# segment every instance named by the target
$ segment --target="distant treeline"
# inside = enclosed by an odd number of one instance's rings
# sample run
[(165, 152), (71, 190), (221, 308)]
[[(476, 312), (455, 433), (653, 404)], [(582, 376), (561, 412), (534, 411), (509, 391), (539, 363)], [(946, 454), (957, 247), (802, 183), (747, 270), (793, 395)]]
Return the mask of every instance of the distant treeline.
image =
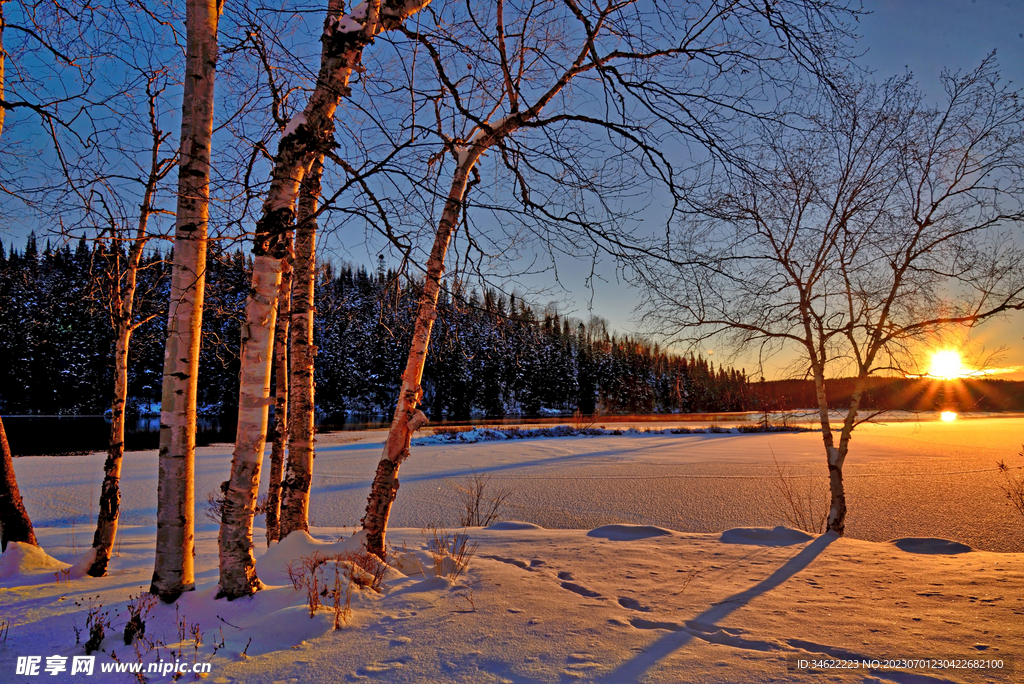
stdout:
[[(985, 411), (1024, 410), (1024, 382), (987, 378), (968, 378), (946, 381), (923, 378), (874, 377), (869, 379), (860, 404), (865, 409), (928, 411), (951, 409), (961, 411)], [(784, 410), (816, 407), (817, 401), (813, 380), (782, 380), (751, 384), (754, 403), (772, 410)], [(842, 378), (826, 381), (826, 390), (831, 406), (841, 408), (847, 406), (854, 389), (854, 378)]]
[[(655, 343), (611, 333), (600, 318), (586, 323), (548, 311), (538, 311), (520, 299), (455, 286), (442, 294), (424, 379), (424, 409), (432, 419), (466, 419), (474, 416), (535, 415), (551, 412), (659, 413), (750, 410), (755, 407), (745, 372), (719, 367), (700, 357), (665, 354)], [(87, 242), (40, 249), (34, 234), (21, 251), (0, 247), (0, 411), (10, 414), (102, 414), (110, 401), (114, 336), (103, 299), (103, 281), (110, 254)], [(316, 293), (316, 401), (321, 414), (389, 415), (393, 409), (411, 335), (419, 285), (386, 269), (382, 259), (377, 269), (322, 267)], [(199, 396), (200, 410), (231, 420), (237, 404), (239, 331), (252, 263), (241, 252), (212, 249), (208, 264)], [(143, 261), (137, 310), (148, 321), (132, 335), (129, 365), (129, 411), (159, 400), (168, 297), (167, 255), (151, 251)]]

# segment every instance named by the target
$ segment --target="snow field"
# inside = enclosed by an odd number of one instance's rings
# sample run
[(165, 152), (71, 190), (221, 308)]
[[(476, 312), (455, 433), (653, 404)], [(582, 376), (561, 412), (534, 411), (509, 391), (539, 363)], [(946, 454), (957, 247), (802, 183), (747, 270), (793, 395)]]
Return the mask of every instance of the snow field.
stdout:
[[(197, 587), (172, 606), (155, 605), (147, 618), (147, 636), (163, 646), (140, 651), (142, 662), (210, 662), (210, 682), (751, 682), (813, 682), (925, 684), (1020, 681), (1017, 671), (851, 669), (831, 672), (789, 669), (796, 659), (993, 658), (1016, 667), (1024, 637), (1024, 554), (970, 550), (1020, 551), (1020, 526), (999, 490), (994, 465), (1001, 458), (1013, 465), (1024, 420), (987, 418), (957, 422), (865, 426), (859, 430), (845, 470), (851, 509), (846, 539), (775, 527), (784, 516), (772, 490), (777, 460), (795, 487), (822, 477), (820, 434), (629, 435), (418, 446), (404, 468), (389, 541), (399, 552), (380, 592), (354, 590), (350, 622), (337, 632), (329, 609), (310, 617), (304, 590), (293, 590), (285, 569), (313, 552), (334, 553), (350, 547), (384, 433), (321, 435), (310, 515), (318, 538), (293, 537), (265, 552), (262, 529), (256, 529), (257, 571), (269, 588), (236, 602), (215, 601), (217, 570), (216, 524), (197, 516)], [(156, 453), (142, 452), (125, 456), (123, 526), (108, 578), (92, 579), (67, 566), (87, 554), (103, 456), (16, 459), (15, 467), (46, 556), (16, 547), (0, 558), (0, 616), (10, 622), (6, 640), (0, 642), (0, 682), (37, 681), (14, 675), (18, 656), (82, 655), (85, 648), (74, 640), (90, 609), (101, 605), (114, 617), (96, 663), (137, 662), (140, 656), (121, 639), (128, 601), (148, 588), (154, 549)], [(423, 525), (452, 525), (459, 511), (450, 485), (475, 471), (515, 490), (506, 522), (469, 532), (477, 553), (459, 580), (434, 576)], [(197, 458), (197, 502), (227, 477), (231, 449), (209, 446)], [(136, 681), (134, 675), (98, 672), (90, 681)], [(194, 627), (202, 641), (178, 638)]]
[[(181, 597), (175, 606), (156, 604), (147, 618), (146, 635), (165, 644), (157, 652), (142, 650), (143, 663), (172, 659), (210, 663), (209, 682), (610, 682), (812, 682), (921, 684), (1016, 681), (1014, 672), (849, 670), (831, 673), (790, 670), (786, 658), (869, 660), (896, 658), (987, 658), (1014, 662), (1024, 635), (1024, 556), (973, 551), (952, 554), (942, 542), (917, 539), (888, 544), (810, 535), (786, 528), (730, 530), (723, 534), (685, 534), (653, 526), (614, 525), (590, 530), (548, 530), (529, 524), (502, 523), (491, 529), (471, 529), (477, 555), (457, 582), (428, 573), (390, 571), (381, 594), (366, 589), (354, 591), (350, 623), (337, 632), (326, 609), (310, 618), (304, 594), (285, 582), (235, 602), (216, 601), (216, 533), (206, 529), (197, 538), (197, 590)], [(96, 676), (81, 681), (134, 681), (134, 675), (99, 673), (101, 663), (137, 661), (134, 649), (122, 641), (126, 602), (148, 586), (155, 529), (128, 528), (109, 577), (40, 582), (52, 568), (0, 578), (0, 611), (12, 623), (7, 641), (0, 643), (0, 681), (35, 681), (13, 676), (17, 655), (81, 655), (84, 651), (73, 639), (89, 605), (120, 612), (98, 655)], [(316, 551), (335, 552), (358, 540), (330, 543), (299, 535), (269, 550), (257, 546), (259, 575), (279, 582), (288, 558)], [(394, 529), (389, 540), (400, 550), (423, 551), (427, 539), (422, 529)], [(40, 529), (41, 544), (61, 555), (64, 529)], [(202, 643), (177, 639), (179, 623), (198, 628)], [(319, 528), (316, 536), (333, 540), (343, 530)]]

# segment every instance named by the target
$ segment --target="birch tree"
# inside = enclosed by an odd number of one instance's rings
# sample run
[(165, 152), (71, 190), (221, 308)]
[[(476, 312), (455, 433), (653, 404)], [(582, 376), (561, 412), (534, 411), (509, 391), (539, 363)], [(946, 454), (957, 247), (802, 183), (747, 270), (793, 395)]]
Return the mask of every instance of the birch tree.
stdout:
[[(571, 254), (582, 240), (614, 254), (646, 247), (631, 232), (630, 192), (651, 191), (648, 181), (677, 192), (675, 166), (666, 152), (677, 143), (665, 143), (679, 134), (707, 145), (722, 144), (718, 136), (733, 111), (758, 108), (741, 85), (753, 67), (763, 79), (775, 64), (790, 64), (795, 71), (826, 63), (823, 39), (843, 34), (832, 22), (847, 10), (840, 4), (794, 2), (762, 7), (744, 3), (694, 2), (652, 7), (632, 1), (582, 5), (573, 0), (512, 2), (470, 3), (433, 18), (433, 24), (407, 34), (429, 58), (436, 90), (418, 85), (422, 102), (429, 102), (435, 116), (427, 117), (441, 143), (429, 167), (440, 168), (437, 202), (440, 206), (411, 345), (391, 427), (374, 479), (362, 523), (369, 552), (385, 557), (386, 527), (399, 485), (398, 470), (409, 453), (412, 434), (427, 421), (418, 406), (422, 398), (421, 380), (449, 249), (459, 226), (470, 226), (470, 189), (483, 182), (478, 167), (489, 153), (495, 161), (488, 171), (505, 175), (508, 186), (488, 189), (479, 209), (527, 223), (538, 241)], [(781, 49), (768, 37), (777, 31), (791, 38)], [(515, 214), (505, 208), (503, 197), (512, 196), (519, 205)], [(480, 234), (466, 235), (471, 245), (479, 244)]]
[(295, 246), (294, 283), (291, 313), (291, 359), (289, 389), (289, 402), (293, 411), (289, 427), (287, 475), (282, 484), (282, 505), (280, 539), (297, 530), (308, 531), (308, 512), (314, 453), (314, 371), (315, 349), (313, 342), (314, 299), (316, 275), (316, 261), (317, 202), (320, 195), (323, 166), (323, 155), (317, 155), (304, 179), (299, 199)]
[[(850, 95), (828, 103), (796, 125), (767, 127), (749, 152), (749, 165), (692, 202), (702, 217), (682, 222), (671, 235), (663, 261), (651, 261), (646, 282), (652, 295), (648, 314), (667, 336), (697, 344), (714, 338), (736, 349), (758, 348), (763, 355), (789, 349), (798, 353), (800, 372), (813, 379), (830, 483), (828, 530), (843, 535), (848, 508), (842, 474), (854, 429), (865, 417), (859, 404), (870, 375), (912, 372), (927, 346), (955, 329), (968, 330), (992, 317), (1024, 307), (1024, 252), (1009, 235), (1024, 219), (1024, 108), (1019, 94), (1000, 81), (991, 58), (970, 74), (944, 74), (945, 102), (927, 107), (910, 78), (892, 80), (880, 85), (851, 83), (843, 90)], [(847, 405), (839, 405), (827, 395), (825, 379), (840, 374), (854, 377), (854, 390)]]
[(178, 192), (167, 341), (163, 374), (158, 484), (156, 556), (150, 592), (171, 603), (183, 592), (194, 590), (194, 475), (197, 380), (205, 276), (209, 210), (210, 165), (214, 107), (214, 85), (218, 55), (218, 25), (222, 4), (213, 0), (186, 0), (186, 60), (178, 173)]
[[(292, 277), (293, 269), (291, 264), (286, 261), (282, 270), (282, 277), (277, 297), (278, 313), (274, 331), (273, 354), (275, 389), (271, 460), (267, 495), (265, 508), (266, 536), (268, 545), (280, 539), (281, 488), (289, 431), (289, 361), (290, 357), (288, 344), (291, 302)], [(291, 235), (285, 235), (285, 243), (291, 243), (295, 238)]]
[(159, 74), (150, 74), (147, 78), (146, 88), (151, 149), (148, 172), (145, 177), (141, 203), (133, 237), (126, 239), (129, 245), (126, 262), (122, 262), (122, 228), (119, 216), (109, 214), (109, 226), (105, 288), (111, 323), (115, 331), (114, 381), (111, 409), (111, 433), (100, 496), (96, 530), (93, 542), (94, 557), (87, 573), (98, 578), (105, 574), (117, 532), (120, 501), (120, 476), (124, 446), (125, 414), (128, 386), (128, 353), (132, 333), (150, 319), (139, 319), (135, 313), (136, 293), (140, 264), (145, 247), (150, 238), (150, 220), (159, 210), (156, 201), (158, 186), (174, 166), (175, 155), (164, 156), (163, 149), (169, 135), (159, 127), (157, 101), (163, 89)]
[(340, 17), (330, 16), (324, 22), (322, 58), (317, 83), (303, 111), (292, 118), (283, 133), (274, 162), (271, 182), (254, 238), (254, 261), (251, 293), (246, 306), (246, 320), (243, 330), (241, 384), (239, 394), (239, 420), (230, 478), (224, 487), (225, 497), (219, 538), (220, 556), (220, 582), (218, 596), (232, 599), (252, 594), (260, 588), (252, 550), (252, 527), (267, 425), (267, 406), (274, 325), (276, 321), (276, 300), (284, 261), (289, 257), (284, 236), (294, 225), (295, 205), (303, 177), (316, 155), (333, 147), (334, 114), (341, 97), (350, 94), (349, 79), (360, 64), (363, 49), (383, 30), (393, 30), (425, 6), (430, 0), (386, 0), (357, 6), (351, 13)]

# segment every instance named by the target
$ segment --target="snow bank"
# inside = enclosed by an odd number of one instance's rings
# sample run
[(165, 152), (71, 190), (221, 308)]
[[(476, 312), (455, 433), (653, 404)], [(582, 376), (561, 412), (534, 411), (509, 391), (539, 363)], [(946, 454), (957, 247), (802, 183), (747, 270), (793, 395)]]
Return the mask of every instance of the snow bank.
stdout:
[(816, 431), (803, 427), (794, 427), (751, 425), (734, 428), (717, 426), (702, 428), (677, 427), (660, 429), (650, 428), (596, 428), (590, 427), (580, 428), (566, 425), (548, 427), (530, 428), (513, 427), (507, 428), (497, 428), (477, 427), (465, 430), (440, 428), (435, 434), (411, 440), (413, 445), (471, 444), (480, 442), (527, 439), (589, 436), (593, 437), (626, 435), (631, 436), (759, 433), (769, 432), (773, 433), (782, 432), (792, 433)]
[(299, 530), (291, 533), (285, 539), (273, 544), (257, 562), (257, 575), (261, 581), (271, 585), (279, 585), (290, 584), (288, 568), (303, 559), (318, 554), (325, 557), (348, 553), (357, 552), (363, 547), (365, 532), (361, 531), (347, 539), (331, 543), (318, 540), (312, 537), (308, 532)]
[(18, 542), (10, 542), (0, 557), (0, 582), (22, 585), (50, 581), (56, 581), (54, 575), (71, 567), (68, 563), (62, 562), (48, 555), (41, 547), (30, 544)]
[(481, 442), (541, 438), (617, 436), (626, 435), (632, 436), (678, 434), (732, 433), (735, 429), (714, 427), (703, 429), (676, 428), (661, 430), (641, 430), (634, 428), (617, 429), (595, 428), (576, 428), (569, 425), (528, 429), (516, 427), (499, 429), (491, 428), (474, 428), (462, 431), (444, 430), (433, 435), (417, 438), (411, 441), (413, 445), (470, 444)]

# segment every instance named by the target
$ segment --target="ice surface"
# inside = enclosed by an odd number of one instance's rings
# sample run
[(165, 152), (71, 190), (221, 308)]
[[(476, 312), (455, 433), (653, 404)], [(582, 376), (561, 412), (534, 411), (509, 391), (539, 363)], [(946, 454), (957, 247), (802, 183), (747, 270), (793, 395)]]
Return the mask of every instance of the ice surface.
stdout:
[[(827, 488), (826, 458), (820, 434), (647, 434), (639, 431), (622, 435), (495, 441), (466, 444), (414, 445), (398, 476), (402, 483), (392, 513), (395, 526), (419, 528), (435, 523), (456, 526), (461, 512), (455, 487), (475, 472), (491, 478), (491, 486), (511, 488), (503, 516), (549, 528), (591, 529), (609, 524), (651, 525), (684, 532), (717, 532), (740, 527), (771, 527), (786, 523), (784, 504), (778, 500), (774, 454), (800, 496)], [(881, 542), (904, 537), (942, 537), (988, 551), (1024, 551), (1024, 526), (1002, 492), (996, 462), (1003, 459), (1011, 466), (1024, 465), (1018, 454), (1024, 423), (1021, 418), (985, 418), (954, 423), (896, 423), (859, 427), (844, 468), (849, 508), (847, 536)], [(15, 458), (14, 464), (29, 513), (37, 526), (64, 527), (82, 550), (90, 541), (106, 454), (52, 458)], [(354, 525), (363, 515), (370, 483), (383, 447), (384, 431), (319, 435), (311, 496), (311, 520), (322, 526)], [(123, 467), (122, 524), (147, 526), (155, 524), (157, 451), (126, 453)], [(196, 475), (197, 526), (216, 525), (203, 514), (207, 493), (217, 491), (230, 472), (231, 447), (215, 446), (197, 448)]]

